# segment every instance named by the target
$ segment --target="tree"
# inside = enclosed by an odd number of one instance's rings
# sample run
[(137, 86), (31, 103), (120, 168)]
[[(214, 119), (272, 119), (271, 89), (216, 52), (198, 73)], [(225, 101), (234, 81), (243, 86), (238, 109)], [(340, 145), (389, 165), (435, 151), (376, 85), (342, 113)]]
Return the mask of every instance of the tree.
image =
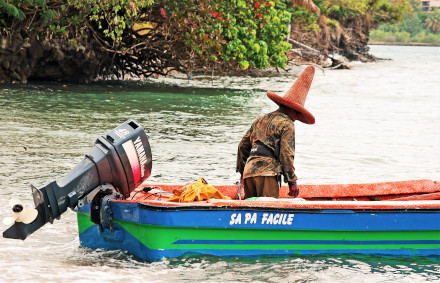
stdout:
[(426, 27), (430, 29), (433, 33), (440, 33), (440, 9), (438, 8), (430, 11), (425, 21)]

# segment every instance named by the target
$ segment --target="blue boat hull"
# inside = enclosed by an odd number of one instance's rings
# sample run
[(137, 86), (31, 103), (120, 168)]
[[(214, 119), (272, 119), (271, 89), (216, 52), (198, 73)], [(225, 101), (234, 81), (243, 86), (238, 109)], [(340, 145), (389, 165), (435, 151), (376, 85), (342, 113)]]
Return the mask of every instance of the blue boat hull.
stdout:
[(218, 256), (259, 256), (268, 255), (275, 256), (319, 254), (373, 254), (403, 256), (421, 255), (440, 256), (440, 209), (423, 209), (383, 211), (334, 209), (330, 210), (314, 209), (316, 210), (286, 209), (241, 208), (160, 207), (128, 202), (112, 202), (113, 222), (112, 227), (99, 227), (88, 220), (88, 205), (77, 211), (81, 245), (89, 248), (118, 249), (125, 250), (142, 259), (153, 261), (180, 256), (186, 254), (206, 254)]

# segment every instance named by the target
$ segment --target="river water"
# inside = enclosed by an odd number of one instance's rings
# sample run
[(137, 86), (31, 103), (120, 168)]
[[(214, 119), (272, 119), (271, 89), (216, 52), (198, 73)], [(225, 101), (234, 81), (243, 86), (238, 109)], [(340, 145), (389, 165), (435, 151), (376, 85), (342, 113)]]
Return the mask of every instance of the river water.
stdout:
[[(132, 117), (143, 126), (149, 136), (153, 154), (152, 182), (169, 183), (187, 183), (203, 177), (212, 184), (234, 183), (240, 178), (235, 172), (236, 149), (239, 141), (254, 119), (260, 115), (276, 109), (276, 105), (265, 96), (268, 89), (283, 95), (293, 82), (295, 77), (282, 76), (274, 78), (223, 78), (188, 80), (173, 78), (125, 83), (100, 83), (84, 85), (64, 85), (60, 83), (17, 85), (0, 85), (0, 219), (9, 216), (8, 199), (15, 197), (31, 204), (30, 184), (39, 186), (53, 179), (59, 180), (82, 159), (97, 138)], [(371, 46), (371, 52), (378, 57), (391, 59), (368, 64), (354, 63), (352, 70), (317, 71), (305, 105), (316, 117), (316, 125), (307, 125), (296, 122), (296, 151), (295, 164), (300, 184), (351, 183), (420, 179), (440, 180), (440, 47)], [(206, 256), (185, 257), (153, 263), (143, 262), (122, 251), (91, 250), (79, 247), (75, 213), (69, 211), (52, 225), (47, 225), (24, 241), (0, 239), (0, 282), (87, 282), (96, 281), (121, 282), (172, 282), (176, 281), (237, 282), (440, 282), (440, 258), (359, 256), (299, 256), (284, 258), (221, 258)], [(2, 232), (6, 227), (0, 223)]]

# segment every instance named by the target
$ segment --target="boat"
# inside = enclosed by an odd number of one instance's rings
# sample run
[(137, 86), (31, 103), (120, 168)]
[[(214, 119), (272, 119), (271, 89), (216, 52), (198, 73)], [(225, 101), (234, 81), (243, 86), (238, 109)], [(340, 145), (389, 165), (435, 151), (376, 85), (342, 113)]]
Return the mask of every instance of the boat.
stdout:
[(300, 193), (296, 199), (287, 196), (288, 188), (284, 186), (280, 188), (280, 198), (245, 198), (240, 184), (211, 186), (221, 197), (199, 198), (195, 201), (175, 202), (171, 199), (185, 188), (188, 184), (155, 184), (148, 181), (152, 167), (152, 157), (147, 135), (139, 124), (131, 119), (97, 139), (94, 146), (84, 157), (60, 182), (52, 181), (39, 187), (31, 186), (35, 208), (28, 208), (16, 200), (9, 201), (14, 215), (3, 221), (12, 225), (3, 232), (3, 237), (23, 240), (46, 224), (58, 219), (69, 208), (77, 212), (80, 245), (91, 249), (125, 250), (137, 257), (150, 262), (187, 255), (200, 254), (231, 257), (242, 256), (279, 256), (325, 254), (370, 254), (406, 256), (440, 256), (440, 182), (431, 180), (416, 180), (358, 184), (299, 185)]
[(112, 225), (99, 225), (90, 221), (90, 204), (82, 206), (77, 212), (80, 245), (92, 249), (100, 248), (110, 250), (125, 250), (139, 258), (152, 262), (168, 258), (197, 254), (232, 257), (249, 256), (279, 256), (325, 254), (369, 254), (403, 256), (440, 256), (440, 182), (428, 180), (405, 181), (364, 184), (326, 185), (301, 185), (299, 198), (287, 198), (288, 187), (281, 187), (280, 199), (263, 198), (252, 200), (243, 199), (239, 185), (221, 186), (213, 186), (232, 200), (212, 199), (183, 203), (168, 202), (174, 191), (184, 185), (172, 185), (144, 184), (132, 192), (131, 196), (124, 200), (111, 200), (109, 209), (112, 215)]

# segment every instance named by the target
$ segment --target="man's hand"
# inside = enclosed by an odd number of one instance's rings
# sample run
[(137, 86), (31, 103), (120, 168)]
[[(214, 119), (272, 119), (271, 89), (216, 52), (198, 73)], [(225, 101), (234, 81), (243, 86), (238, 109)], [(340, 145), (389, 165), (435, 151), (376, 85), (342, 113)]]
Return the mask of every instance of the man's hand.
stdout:
[(287, 184), (289, 185), (289, 191), (288, 195), (294, 198), (296, 198), (299, 194), (299, 188), (298, 188), (296, 183), (290, 184), (292, 183)]

